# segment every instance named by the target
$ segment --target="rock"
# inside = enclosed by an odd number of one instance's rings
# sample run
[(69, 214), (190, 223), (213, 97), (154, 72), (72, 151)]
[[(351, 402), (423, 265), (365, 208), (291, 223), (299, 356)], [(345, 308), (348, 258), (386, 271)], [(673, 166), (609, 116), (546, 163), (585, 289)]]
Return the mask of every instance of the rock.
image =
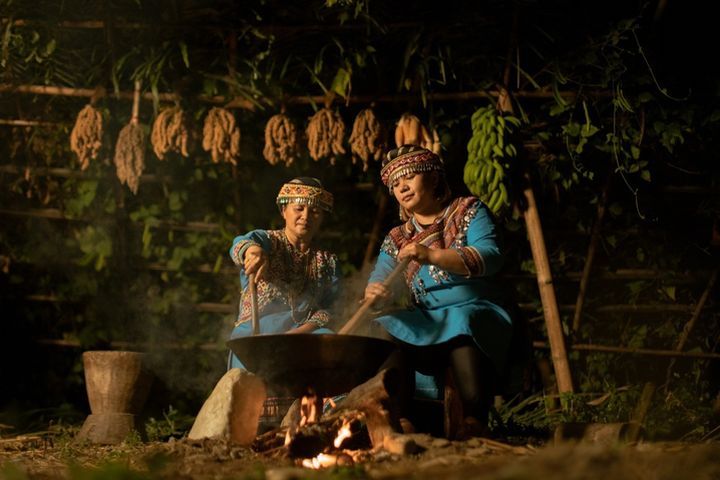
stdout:
[(256, 434), (258, 423), (266, 396), (266, 388), (262, 379), (243, 369), (235, 368), (228, 371), (218, 382), (211, 394), (205, 402), (197, 416), (187, 439), (196, 439), (209, 438), (226, 439), (241, 445), (250, 445)]

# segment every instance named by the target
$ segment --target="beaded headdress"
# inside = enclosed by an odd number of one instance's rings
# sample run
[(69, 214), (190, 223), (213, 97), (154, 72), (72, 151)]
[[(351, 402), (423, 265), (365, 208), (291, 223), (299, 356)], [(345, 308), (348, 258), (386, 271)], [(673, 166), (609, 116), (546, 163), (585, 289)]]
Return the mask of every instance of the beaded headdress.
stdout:
[(413, 145), (405, 145), (388, 152), (385, 159), (380, 173), (382, 181), (389, 188), (396, 179), (410, 173), (433, 171), (443, 171), (444, 167), (443, 163), (439, 156), (431, 151), (421, 147)]
[(333, 195), (322, 187), (321, 183), (318, 179), (307, 177), (300, 177), (292, 180), (282, 186), (278, 194), (276, 201), (278, 207), (292, 203), (302, 204), (319, 208), (327, 212), (332, 212), (333, 206)]

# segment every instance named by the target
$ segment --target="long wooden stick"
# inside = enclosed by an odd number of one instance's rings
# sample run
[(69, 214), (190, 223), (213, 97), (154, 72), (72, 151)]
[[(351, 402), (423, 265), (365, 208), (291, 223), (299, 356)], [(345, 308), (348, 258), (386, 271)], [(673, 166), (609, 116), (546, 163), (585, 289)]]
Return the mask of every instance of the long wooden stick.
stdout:
[(586, 292), (589, 281), (595, 254), (600, 236), (601, 227), (605, 215), (609, 189), (611, 184), (612, 171), (608, 176), (600, 199), (597, 208), (596, 220), (593, 226), (585, 263), (582, 274), (575, 306), (575, 310), (572, 325), (572, 332), (576, 334), (579, 329)]
[[(685, 324), (676, 344), (675, 351), (680, 352), (682, 351), (689, 336), (689, 335), (703, 310), (713, 288), (717, 280), (718, 274), (718, 269), (715, 269), (709, 279), (706, 287), (697, 304), (689, 321)], [(664, 387), (667, 392), (675, 362), (674, 357), (669, 363), (666, 374), (666, 379)]]
[[(85, 97), (89, 98), (97, 95), (97, 89), (39, 85), (22, 85), (0, 84), (0, 93), (6, 92), (56, 96)], [(384, 95), (354, 95), (344, 99), (338, 99), (337, 102), (350, 103), (400, 103), (417, 98), (417, 94), (386, 94)], [(428, 99), (434, 101), (463, 101), (498, 97), (498, 92), (472, 91), (465, 92), (437, 92), (427, 94)], [(216, 104), (225, 104), (232, 100), (230, 107), (252, 110), (256, 108), (254, 104), (246, 99), (221, 96), (214, 96), (198, 95), (197, 99), (204, 102)], [(516, 98), (535, 99), (554, 98), (554, 94), (550, 89), (518, 91), (513, 93)], [(285, 104), (324, 104), (325, 96), (307, 96), (286, 97)], [(156, 97), (162, 102), (175, 102), (180, 100), (180, 96), (174, 93), (159, 93)], [(595, 91), (582, 90), (585, 96), (608, 97), (613, 95), (612, 91), (599, 90)], [(134, 93), (125, 91), (108, 94), (114, 98), (132, 99)], [(558, 94), (564, 98), (573, 98), (578, 95), (578, 91), (563, 91)], [(154, 100), (153, 93), (147, 92), (141, 96), (145, 100)]]
[(255, 280), (255, 273), (248, 274), (248, 287), (251, 300), (251, 318), (252, 332), (254, 336), (260, 333), (259, 318), (257, 295)]
[[(585, 344), (576, 344), (568, 347), (573, 350), (592, 351), (602, 353), (617, 353), (647, 356), (689, 358), (703, 360), (720, 360), (720, 353), (692, 352), (677, 352), (673, 350), (663, 350), (641, 349)], [(226, 346), (213, 343), (206, 343), (198, 345), (192, 344), (175, 343), (151, 344), (139, 342), (113, 341), (109, 346), (119, 349), (135, 349), (148, 347), (172, 349), (190, 349), (197, 348), (210, 351), (226, 351)], [(55, 339), (37, 338), (32, 341), (39, 344), (63, 348), (78, 348), (82, 345), (79, 340), (65, 339)], [(225, 307), (221, 313), (236, 313), (237, 306), (233, 306), (222, 304), (212, 304)], [(537, 348), (550, 348), (546, 342), (535, 341), (533, 345)], [(216, 312), (216, 310), (204, 310), (200, 307), (205, 304), (195, 304), (195, 310), (205, 312)]]
[[(689, 358), (704, 359), (720, 359), (720, 353), (694, 352), (680, 352), (673, 350), (646, 349), (627, 347), (591, 344), (573, 344), (568, 347), (572, 350), (583, 351), (588, 351), (608, 353), (618, 353), (665, 357)], [(547, 349), (551, 348), (547, 342), (539, 341), (534, 341), (532, 345), (536, 348), (542, 348)]]
[[(365, 317), (366, 314), (374, 303), (374, 300), (369, 299), (365, 299), (356, 312), (338, 332), (340, 334), (349, 334), (356, 329)], [(409, 258), (402, 259), (382, 283), (386, 288), (390, 288), (392, 284), (398, 276), (404, 272), (410, 260)]]

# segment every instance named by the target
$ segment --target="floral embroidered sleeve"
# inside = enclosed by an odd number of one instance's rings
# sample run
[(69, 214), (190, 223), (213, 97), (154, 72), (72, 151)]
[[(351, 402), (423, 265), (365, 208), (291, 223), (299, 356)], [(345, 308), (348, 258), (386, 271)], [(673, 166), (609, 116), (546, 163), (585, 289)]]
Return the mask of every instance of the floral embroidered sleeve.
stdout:
[(466, 245), (458, 247), (457, 250), (464, 262), (470, 276), (482, 276), (493, 275), (499, 271), (503, 262), (503, 257), (498, 242), (496, 228), (485, 206), (479, 202), (474, 215), (470, 220), (466, 234)]
[(252, 245), (259, 245), (266, 253), (270, 253), (270, 240), (266, 230), (254, 230), (244, 235), (238, 236), (234, 239), (233, 244), (229, 252), (231, 258), (236, 265), (241, 266), (243, 263), (244, 252)]

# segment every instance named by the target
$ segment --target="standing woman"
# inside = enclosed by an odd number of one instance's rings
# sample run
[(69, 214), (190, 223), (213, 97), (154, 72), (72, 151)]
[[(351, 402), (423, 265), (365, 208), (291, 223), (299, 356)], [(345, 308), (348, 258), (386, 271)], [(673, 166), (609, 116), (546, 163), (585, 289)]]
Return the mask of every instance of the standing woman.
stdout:
[[(242, 292), (239, 315), (230, 339), (252, 335), (251, 316), (251, 300), (248, 286), (250, 274), (254, 274), (257, 292), (260, 334), (333, 333), (326, 326), (330, 320), (329, 308), (337, 292), (338, 282), (337, 256), (327, 251), (316, 249), (313, 241), (321, 226), (325, 214), (332, 211), (333, 195), (325, 190), (318, 178), (300, 177), (292, 180), (282, 186), (276, 200), (280, 212), (285, 221), (285, 228), (278, 230), (255, 230), (235, 238), (229, 253), (233, 262), (241, 268), (240, 277)], [(228, 368), (242, 367), (241, 361), (231, 353)]]
[(483, 434), (487, 426), (488, 409), (494, 393), (497, 377), (503, 373), (511, 335), (511, 318), (501, 305), (505, 302), (503, 291), (493, 276), (504, 262), (496, 237), (496, 230), (487, 207), (474, 196), (451, 199), (442, 161), (436, 154), (419, 146), (403, 146), (388, 153), (381, 170), (381, 178), (399, 204), (403, 224), (392, 229), (385, 239), (365, 292), (366, 299), (387, 301), (393, 293), (381, 283), (399, 262), (406, 258), (410, 260), (405, 276), (405, 283), (411, 295), (412, 308), (393, 312), (375, 319), (383, 331), (400, 345), (402, 353), (391, 360), (403, 372), (402, 401), (405, 409), (415, 388), (415, 371), (433, 374), (442, 373), (449, 366), (453, 373), (463, 405), (465, 418), (464, 435)]

